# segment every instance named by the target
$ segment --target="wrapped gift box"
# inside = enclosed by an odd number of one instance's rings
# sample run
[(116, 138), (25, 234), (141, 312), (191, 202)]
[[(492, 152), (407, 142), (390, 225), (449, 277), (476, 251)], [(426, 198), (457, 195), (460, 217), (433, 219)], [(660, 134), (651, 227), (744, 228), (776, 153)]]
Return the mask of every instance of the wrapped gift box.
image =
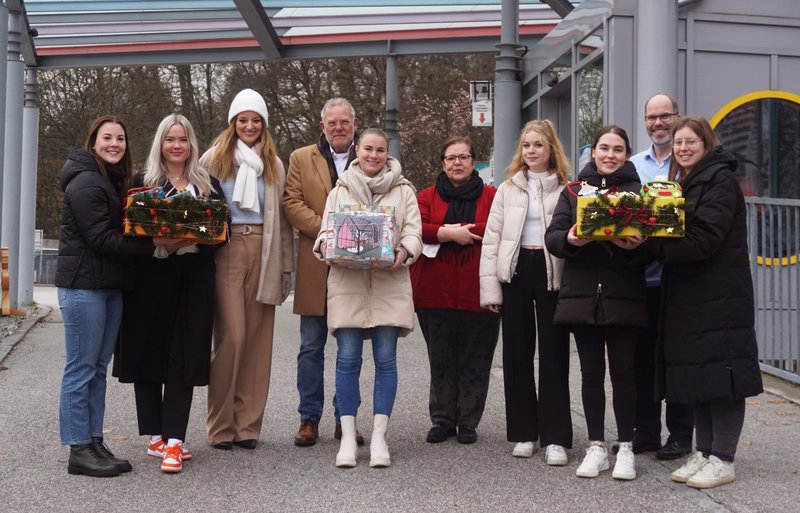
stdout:
[(357, 205), (344, 205), (336, 212), (328, 213), (325, 238), (325, 259), (330, 265), (356, 269), (377, 269), (390, 267), (395, 261), (395, 249), (397, 238), (397, 229), (394, 214), (394, 207), (388, 207)]
[[(672, 182), (648, 182), (642, 187), (641, 194), (630, 192), (621, 193), (602, 191), (584, 196), (577, 192), (577, 232), (579, 236), (597, 240), (639, 235), (654, 237), (684, 237), (684, 203), (679, 184)], [(581, 191), (587, 189), (582, 186)]]
[(199, 244), (217, 244), (225, 241), (227, 237), (228, 208), (225, 201), (194, 197), (189, 193), (175, 195), (165, 199), (159, 192), (160, 188), (148, 189), (132, 189), (126, 199), (123, 228), (124, 235), (131, 236), (166, 237), (191, 240)]

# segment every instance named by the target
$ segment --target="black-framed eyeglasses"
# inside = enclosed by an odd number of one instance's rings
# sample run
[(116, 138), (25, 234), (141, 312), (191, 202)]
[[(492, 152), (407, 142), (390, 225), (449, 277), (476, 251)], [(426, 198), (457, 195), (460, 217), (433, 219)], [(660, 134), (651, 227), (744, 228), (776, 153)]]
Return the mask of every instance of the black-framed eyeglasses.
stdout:
[(468, 154), (463, 154), (459, 155), (447, 155), (441, 158), (446, 162), (448, 163), (452, 163), (457, 160), (465, 162), (471, 160), (472, 156)]
[(666, 122), (678, 115), (677, 111), (672, 113), (664, 113), (657, 115), (647, 115), (643, 118), (649, 123), (655, 123), (658, 119), (662, 122)]

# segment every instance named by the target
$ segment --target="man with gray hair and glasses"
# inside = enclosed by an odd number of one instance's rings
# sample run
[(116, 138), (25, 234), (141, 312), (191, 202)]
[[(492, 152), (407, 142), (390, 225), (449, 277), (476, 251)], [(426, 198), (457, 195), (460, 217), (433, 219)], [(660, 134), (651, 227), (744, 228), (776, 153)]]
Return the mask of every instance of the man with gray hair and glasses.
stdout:
[[(296, 446), (313, 446), (318, 438), (318, 425), (322, 415), (324, 399), (324, 350), (328, 334), (326, 314), (328, 266), (314, 258), (312, 248), (321, 226), (321, 219), (328, 194), (350, 162), (355, 159), (356, 130), (358, 121), (351, 103), (343, 98), (334, 98), (327, 101), (322, 109), (320, 125), (321, 135), (316, 143), (297, 149), (291, 154), (282, 204), (287, 220), (299, 232), (299, 242), (294, 303), (293, 312), (300, 315), (300, 347), (297, 362), (297, 385), (299, 400), (300, 427), (294, 441)], [(336, 424), (334, 438), (341, 439), (338, 408), (335, 395), (333, 401)], [(363, 437), (357, 433), (357, 445), (364, 445)]]

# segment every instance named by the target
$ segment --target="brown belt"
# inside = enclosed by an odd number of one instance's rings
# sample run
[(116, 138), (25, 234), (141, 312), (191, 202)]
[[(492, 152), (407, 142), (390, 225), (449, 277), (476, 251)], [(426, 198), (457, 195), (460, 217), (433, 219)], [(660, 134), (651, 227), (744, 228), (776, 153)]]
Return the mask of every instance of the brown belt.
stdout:
[(234, 234), (244, 235), (257, 234), (262, 234), (262, 225), (255, 225), (239, 224), (237, 225), (231, 225), (231, 233)]

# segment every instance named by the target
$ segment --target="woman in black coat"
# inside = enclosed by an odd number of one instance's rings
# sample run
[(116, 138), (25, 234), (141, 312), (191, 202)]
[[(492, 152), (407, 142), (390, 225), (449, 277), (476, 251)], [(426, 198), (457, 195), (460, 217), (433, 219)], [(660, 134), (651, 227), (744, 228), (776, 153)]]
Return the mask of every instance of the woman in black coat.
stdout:
[[(645, 240), (639, 236), (600, 242), (576, 236), (577, 199), (567, 187), (562, 193), (545, 236), (546, 247), (554, 256), (564, 258), (565, 265), (554, 319), (555, 323), (568, 326), (574, 334), (581, 364), (583, 405), (591, 444), (576, 474), (580, 477), (595, 477), (609, 466), (604, 440), (605, 394), (604, 390), (606, 346), (613, 389), (613, 404), (620, 444), (612, 477), (628, 481), (636, 477), (632, 445), (635, 416), (635, 378), (634, 374), (635, 346), (639, 331), (647, 325), (644, 259), (639, 257), (643, 250), (635, 249)], [(578, 176), (579, 180), (599, 189), (615, 187), (621, 192), (639, 192), (641, 185), (634, 165), (628, 161), (631, 151), (626, 131), (612, 125), (601, 128), (596, 135), (592, 148), (593, 161), (586, 165)]]
[(115, 457), (103, 442), (103, 422), (104, 418), (107, 368), (113, 352), (119, 329), (122, 310), (122, 290), (132, 286), (134, 276), (129, 272), (132, 256), (150, 254), (154, 251), (154, 243), (165, 244), (170, 239), (128, 238), (122, 235), (122, 199), (126, 192), (131, 162), (126, 130), (121, 120), (113, 116), (102, 116), (94, 121), (83, 148), (70, 148), (69, 157), (61, 172), (61, 187), (64, 191), (55, 284), (58, 288), (58, 299), (64, 322), (66, 353), (66, 362), (60, 392), (60, 437), (62, 444), (71, 445), (67, 472), (98, 477), (114, 476), (131, 470), (130, 462)]
[(662, 306), (657, 353), (657, 395), (672, 402), (694, 405), (697, 453), (691, 456), (686, 464), (672, 474), (673, 480), (698, 488), (712, 488), (735, 480), (733, 461), (743, 423), (746, 397), (763, 392), (757, 356), (758, 352), (754, 328), (754, 299), (747, 244), (746, 211), (743, 194), (734, 174), (738, 163), (732, 155), (724, 151), (707, 121), (701, 117), (690, 116), (677, 121), (673, 128), (673, 155), (670, 167), (670, 179), (681, 183), (687, 207), (684, 237), (679, 239), (651, 239), (647, 245), (664, 264), (662, 283)]
[[(123, 316), (120, 340), (115, 357), (113, 374), (123, 382), (134, 382), (139, 430), (141, 435), (150, 435), (148, 455), (162, 459), (161, 470), (170, 473), (182, 472), (184, 461), (191, 458), (191, 453), (184, 446), (194, 386), (206, 386), (209, 380), (215, 276), (214, 246), (194, 244), (188, 241), (181, 242), (136, 260), (136, 287), (124, 295)], [(162, 120), (156, 132), (145, 171), (135, 176), (134, 186), (162, 187), (168, 197), (181, 192), (188, 192), (197, 197), (224, 199), (220, 184), (198, 164), (199, 151), (193, 127), (183, 115), (171, 114)]]

